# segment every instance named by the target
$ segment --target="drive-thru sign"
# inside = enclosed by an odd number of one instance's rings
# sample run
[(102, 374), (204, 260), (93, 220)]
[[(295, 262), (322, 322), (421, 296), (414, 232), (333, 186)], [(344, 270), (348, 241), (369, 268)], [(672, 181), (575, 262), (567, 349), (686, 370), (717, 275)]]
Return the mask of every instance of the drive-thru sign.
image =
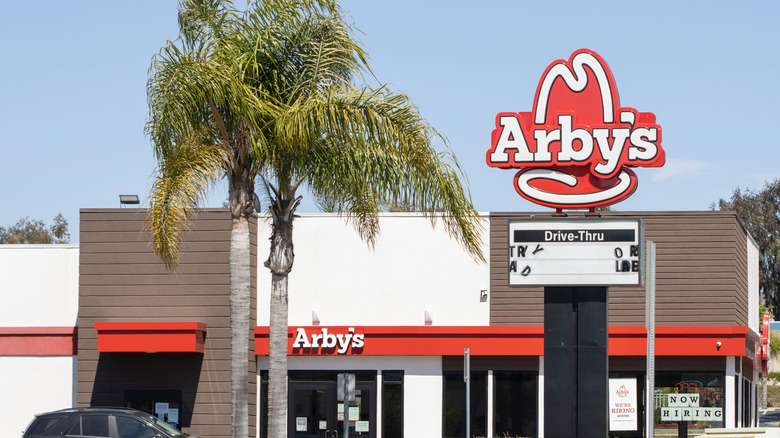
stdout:
[(509, 284), (520, 286), (541, 285), (545, 286), (584, 285), (608, 286), (613, 285), (641, 285), (643, 267), (640, 261), (643, 239), (640, 219), (585, 219), (553, 218), (542, 220), (515, 220), (509, 222)]

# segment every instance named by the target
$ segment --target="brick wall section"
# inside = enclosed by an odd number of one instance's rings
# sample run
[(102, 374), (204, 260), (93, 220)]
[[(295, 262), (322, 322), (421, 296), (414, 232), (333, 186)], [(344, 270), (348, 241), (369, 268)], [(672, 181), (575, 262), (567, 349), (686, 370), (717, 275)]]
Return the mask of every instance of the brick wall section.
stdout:
[[(125, 390), (149, 390), (182, 389), (182, 418), (185, 432), (208, 437), (229, 437), (231, 420), (230, 389), (229, 249), (232, 222), (228, 211), (219, 209), (205, 209), (198, 212), (185, 235), (180, 265), (173, 271), (168, 271), (153, 252), (146, 220), (146, 209), (83, 209), (80, 218), (80, 270), (78, 392), (78, 405), (122, 405)], [(204, 354), (190, 353), (98, 353), (94, 323), (102, 321), (195, 321), (208, 324)], [(256, 325), (256, 258), (257, 252), (256, 219), (250, 222), (252, 262), (252, 326)], [(248, 351), (249, 367), (250, 432), (254, 433), (256, 389), (254, 351)]]
[[(723, 326), (748, 325), (746, 232), (733, 212), (605, 212), (603, 217), (640, 217), (644, 220), (645, 239), (654, 241), (657, 247), (656, 308), (656, 323), (660, 325), (714, 325)], [(490, 325), (543, 325), (543, 287), (508, 287), (508, 221), (514, 218), (530, 218), (530, 213), (490, 213), (490, 268), (491, 274)], [(609, 325), (644, 325), (645, 311), (645, 292), (643, 287), (611, 287), (609, 291)], [(536, 218), (550, 218), (550, 213), (535, 213)], [(581, 213), (569, 217), (583, 217)]]

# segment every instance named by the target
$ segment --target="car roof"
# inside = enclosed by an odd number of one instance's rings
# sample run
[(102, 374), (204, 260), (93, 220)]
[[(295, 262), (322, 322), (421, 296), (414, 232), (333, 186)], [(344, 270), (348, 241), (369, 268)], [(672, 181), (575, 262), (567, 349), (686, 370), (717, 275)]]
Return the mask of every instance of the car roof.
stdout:
[(133, 415), (149, 416), (149, 414), (145, 412), (130, 408), (106, 407), (77, 407), (75, 408), (67, 408), (38, 414), (38, 416), (62, 414), (83, 413), (123, 413)]

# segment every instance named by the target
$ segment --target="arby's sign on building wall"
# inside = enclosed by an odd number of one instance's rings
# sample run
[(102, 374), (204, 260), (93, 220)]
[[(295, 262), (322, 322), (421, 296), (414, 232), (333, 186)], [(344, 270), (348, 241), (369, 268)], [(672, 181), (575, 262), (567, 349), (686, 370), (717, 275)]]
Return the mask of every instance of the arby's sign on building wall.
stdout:
[(592, 209), (613, 204), (627, 198), (637, 189), (638, 180), (631, 167), (661, 167), (665, 162), (665, 153), (661, 146), (662, 132), (653, 113), (641, 112), (634, 108), (621, 106), (614, 77), (605, 61), (596, 53), (587, 49), (581, 49), (572, 54), (569, 60), (556, 60), (545, 71), (538, 85), (532, 111), (528, 112), (502, 112), (497, 115), (491, 138), (491, 146), (486, 155), (487, 164), (492, 167), (519, 170), (514, 179), (515, 190), (524, 198), (540, 205), (558, 209)]

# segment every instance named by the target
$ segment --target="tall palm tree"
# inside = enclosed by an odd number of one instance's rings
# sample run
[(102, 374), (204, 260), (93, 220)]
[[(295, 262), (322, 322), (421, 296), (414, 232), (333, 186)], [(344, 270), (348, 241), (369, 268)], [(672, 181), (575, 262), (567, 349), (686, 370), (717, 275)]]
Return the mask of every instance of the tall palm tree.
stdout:
[(151, 197), (151, 224), (157, 251), (168, 266), (176, 266), (181, 236), (190, 212), (196, 208), (207, 188), (223, 176), (229, 180), (229, 200), (233, 223), (231, 238), (231, 329), (232, 335), (233, 437), (247, 437), (247, 341), (249, 330), (249, 273), (248, 216), (251, 212), (255, 181), (266, 196), (272, 225), (271, 250), (265, 265), (272, 272), (269, 353), (269, 437), (286, 437), (287, 378), (287, 280), (294, 261), (292, 234), (294, 217), (304, 187), (323, 209), (336, 212), (351, 220), (360, 236), (372, 246), (379, 230), (378, 211), (385, 205), (401, 205), (443, 222), (447, 231), (478, 259), (483, 260), (480, 238), (481, 222), (460, 179), (462, 173), (443, 139), (421, 116), (406, 96), (383, 87), (373, 88), (356, 83), (362, 73), (369, 73), (367, 57), (335, 2), (327, 0), (272, 0), (250, 3), (246, 12), (238, 12), (225, 0), (185, 0), (180, 4), (180, 40), (163, 47), (153, 60), (148, 87), (150, 114), (147, 129), (160, 164)]
[(250, 264), (249, 218), (254, 206), (254, 182), (259, 169), (254, 155), (253, 136), (254, 119), (260, 109), (252, 106), (256, 100), (237, 75), (231, 57), (230, 37), (237, 29), (239, 17), (227, 2), (203, 0), (182, 0), (179, 13), (180, 37), (177, 42), (168, 42), (152, 60), (147, 87), (149, 114), (146, 131), (152, 142), (159, 164), (151, 192), (150, 222), (156, 251), (168, 268), (176, 267), (179, 259), (182, 233), (192, 212), (199, 204), (210, 187), (223, 177), (228, 180), (229, 205), (232, 221), (229, 262), (231, 345), (231, 425), (233, 437), (248, 438), (248, 360), (250, 321)]

